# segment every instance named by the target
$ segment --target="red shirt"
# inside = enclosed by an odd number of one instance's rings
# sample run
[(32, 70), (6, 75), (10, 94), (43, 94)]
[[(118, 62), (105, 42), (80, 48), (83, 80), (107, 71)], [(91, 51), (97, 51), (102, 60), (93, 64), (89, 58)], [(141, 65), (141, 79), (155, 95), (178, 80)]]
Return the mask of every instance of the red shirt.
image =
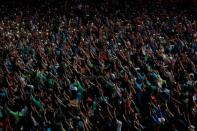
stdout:
[(103, 53), (100, 53), (99, 58), (99, 60), (103, 60), (104, 61), (108, 60), (108, 57), (106, 53), (105, 52), (101, 52)]

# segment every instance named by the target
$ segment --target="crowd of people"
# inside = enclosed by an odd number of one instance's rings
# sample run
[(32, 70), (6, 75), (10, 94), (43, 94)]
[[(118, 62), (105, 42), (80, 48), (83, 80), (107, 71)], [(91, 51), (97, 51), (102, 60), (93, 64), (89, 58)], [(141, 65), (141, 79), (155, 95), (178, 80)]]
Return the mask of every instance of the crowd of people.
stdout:
[(45, 2), (36, 6), (23, 6), (10, 8), (9, 5), (3, 4), (0, 9), (0, 123), (0, 130), (49, 131), (125, 131), (134, 130), (138, 131), (145, 130), (164, 130), (169, 129), (175, 131), (195, 131), (197, 123), (197, 20), (197, 11), (195, 7), (185, 8), (172, 7), (167, 9), (158, 3), (154, 5), (132, 6), (126, 2), (122, 3), (122, 7), (114, 7), (107, 1), (103, 2), (89, 3), (77, 1), (62, 3), (57, 6), (49, 4)]

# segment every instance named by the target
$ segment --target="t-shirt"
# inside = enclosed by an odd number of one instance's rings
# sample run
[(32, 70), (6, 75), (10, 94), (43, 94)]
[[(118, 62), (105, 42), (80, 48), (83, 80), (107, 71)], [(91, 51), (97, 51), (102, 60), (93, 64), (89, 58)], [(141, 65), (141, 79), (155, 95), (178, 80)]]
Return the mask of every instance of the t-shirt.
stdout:
[(3, 117), (3, 113), (1, 109), (0, 110), (0, 121)]
[(36, 76), (39, 80), (44, 81), (46, 80), (46, 74), (43, 73), (39, 71), (37, 71)]
[(54, 83), (55, 85), (55, 80), (53, 78), (49, 78), (47, 82), (49, 87), (53, 87)]
[(20, 120), (20, 116), (21, 118), (23, 114), (22, 113), (17, 111), (15, 112), (11, 110), (7, 107), (7, 110), (10, 115), (14, 117), (15, 121), (15, 123), (18, 123)]
[(32, 97), (30, 98), (33, 103), (34, 104), (36, 108), (41, 109), (42, 107), (42, 106), (41, 102), (35, 99), (34, 96), (30, 96)]
[(96, 101), (93, 101), (92, 108), (93, 111), (97, 110), (96, 109)]
[(6, 97), (8, 94), (7, 90), (0, 90), (0, 96), (2, 97)]
[(118, 120), (117, 118), (116, 121), (117, 126), (116, 131), (121, 131), (122, 129), (121, 130), (122, 126), (122, 121)]

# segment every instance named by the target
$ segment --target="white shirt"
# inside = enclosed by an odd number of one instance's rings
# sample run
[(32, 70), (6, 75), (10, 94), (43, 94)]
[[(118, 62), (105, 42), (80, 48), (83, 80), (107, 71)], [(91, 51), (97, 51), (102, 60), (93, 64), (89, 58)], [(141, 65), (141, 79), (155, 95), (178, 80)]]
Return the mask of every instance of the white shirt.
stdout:
[(116, 120), (117, 126), (117, 130), (115, 131), (121, 131), (122, 126), (122, 122), (117, 119)]

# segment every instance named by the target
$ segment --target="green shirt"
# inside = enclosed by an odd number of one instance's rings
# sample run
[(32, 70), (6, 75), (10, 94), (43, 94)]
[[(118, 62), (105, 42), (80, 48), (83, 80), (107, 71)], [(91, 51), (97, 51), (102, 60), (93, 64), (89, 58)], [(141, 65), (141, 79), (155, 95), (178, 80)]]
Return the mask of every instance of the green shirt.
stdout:
[(33, 103), (37, 109), (41, 109), (42, 107), (42, 105), (40, 101), (35, 99), (34, 95), (33, 97), (32, 95), (31, 98), (30, 98)]
[(55, 82), (54, 78), (49, 78), (47, 82), (48, 82), (49, 87), (53, 87)]
[(37, 70), (36, 77), (36, 78), (42, 81), (45, 81), (46, 79), (46, 74), (42, 72), (38, 71)]
[(18, 123), (20, 119), (21, 116), (22, 118), (22, 113), (17, 111), (15, 112), (11, 110), (7, 107), (7, 110), (9, 114), (13, 117), (14, 117), (15, 121), (15, 123)]

